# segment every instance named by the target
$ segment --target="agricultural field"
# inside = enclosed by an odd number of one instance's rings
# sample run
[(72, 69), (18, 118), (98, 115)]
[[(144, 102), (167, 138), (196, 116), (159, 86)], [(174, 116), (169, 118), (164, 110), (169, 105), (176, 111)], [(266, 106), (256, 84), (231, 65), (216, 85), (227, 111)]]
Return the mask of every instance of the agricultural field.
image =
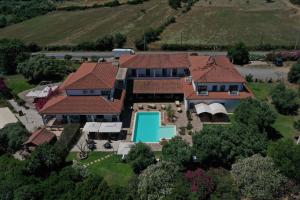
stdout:
[(271, 3), (261, 0), (201, 0), (193, 6), (191, 11), (177, 19), (177, 23), (172, 24), (162, 33), (160, 41), (156, 43), (157, 46), (164, 43), (180, 44), (182, 39), (182, 44), (219, 44), (221, 45), (232, 44), (239, 41), (243, 41), (248, 45), (258, 45), (262, 42), (265, 43), (281, 45), (294, 45), (297, 40), (300, 36), (300, 8), (290, 4), (287, 0), (275, 0)]
[(26, 21), (0, 30), (0, 38), (8, 37), (11, 38), (18, 38), (28, 42), (36, 42), (41, 45), (53, 45), (74, 44), (85, 41), (93, 41), (102, 36), (118, 32), (122, 33), (128, 36), (128, 41), (127, 46), (134, 46), (134, 42), (137, 37), (140, 37), (145, 30), (151, 27), (157, 27), (166, 19), (177, 12), (173, 10), (168, 6), (167, 0), (151, 0), (142, 4), (134, 5), (126, 5), (110, 8), (104, 8), (90, 9), (79, 11), (56, 11), (43, 16), (37, 17)]

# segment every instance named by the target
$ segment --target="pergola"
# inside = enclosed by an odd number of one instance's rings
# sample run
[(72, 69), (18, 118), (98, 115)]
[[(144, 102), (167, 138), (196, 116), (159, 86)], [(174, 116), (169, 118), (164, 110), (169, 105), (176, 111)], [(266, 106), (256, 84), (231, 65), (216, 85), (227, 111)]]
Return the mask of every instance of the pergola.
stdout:
[(196, 105), (195, 106), (196, 112), (199, 116), (203, 122), (227, 122), (228, 120), (228, 116), (227, 118), (228, 113), (226, 109), (222, 104), (218, 103), (214, 103), (210, 104), (201, 103)]
[(218, 114), (223, 114), (227, 115), (228, 113), (226, 109), (223, 105), (219, 103), (215, 103), (209, 104), (210, 105), (204, 103), (200, 103), (200, 104), (195, 105), (195, 108), (198, 115), (204, 113), (208, 113), (213, 115)]
[(122, 126), (122, 122), (87, 122), (83, 128), (83, 132), (87, 132), (88, 133), (92, 132), (97, 133), (117, 133), (121, 132)]

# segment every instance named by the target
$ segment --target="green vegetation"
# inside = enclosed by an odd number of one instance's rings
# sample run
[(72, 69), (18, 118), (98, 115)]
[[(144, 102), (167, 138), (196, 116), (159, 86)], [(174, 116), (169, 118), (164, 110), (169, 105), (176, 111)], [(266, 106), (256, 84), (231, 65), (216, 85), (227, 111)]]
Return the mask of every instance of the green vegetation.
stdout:
[(55, 9), (55, 8), (54, 4), (49, 1), (45, 0), (1, 0), (0, 3), (1, 23), (0, 21), (1, 28), (11, 24), (17, 23), (37, 16), (42, 15), (46, 13)]
[(25, 79), (23, 75), (17, 74), (18, 75), (14, 75), (6, 76), (5, 78), (5, 82), (7, 86), (11, 91), (14, 95), (18, 94), (23, 91), (28, 90), (34, 87), (34, 85), (30, 84), (27, 79)]
[[(93, 164), (87, 167), (88, 171), (92, 173), (93, 174), (101, 176), (111, 185), (119, 185), (126, 186), (129, 180), (133, 175), (133, 171), (131, 168), (130, 164), (129, 164), (122, 162), (120, 156), (114, 155), (112, 155), (112, 156), (99, 162)], [(98, 152), (90, 152), (88, 158), (79, 162), (83, 165), (104, 157), (106, 155), (108, 155), (112, 153)], [(76, 160), (76, 153), (70, 153), (68, 157), (67, 156), (67, 160), (71, 161), (72, 160)]]
[(288, 74), (288, 78), (289, 82), (294, 83), (299, 83), (300, 79), (300, 57), (297, 62), (297, 63), (294, 64), (290, 70)]
[(155, 43), (156, 45), (169, 44), (181, 44), (200, 45), (232, 45), (243, 40), (247, 46), (258, 46), (263, 44), (280, 45), (294, 45), (297, 40), (298, 34), (300, 30), (300, 16), (295, 15), (291, 11), (282, 0), (276, 0), (271, 3), (267, 3), (263, 1), (257, 0), (248, 1), (244, 0), (234, 0), (230, 1), (218, 0), (212, 1), (200, 1), (195, 4), (189, 12), (176, 19), (176, 23), (168, 26), (161, 36), (161, 40)]
[(237, 186), (244, 197), (251, 199), (263, 199), (261, 200), (272, 199), (278, 197), (282, 195), (286, 187), (284, 186), (288, 180), (284, 176), (280, 174), (279, 170), (275, 167), (273, 162), (271, 158), (267, 157), (263, 157), (259, 155), (252, 155), (254, 156), (238, 161), (237, 163), (233, 164), (231, 172), (233, 178), (237, 184)]
[(143, 32), (150, 27), (155, 28), (159, 27), (162, 21), (164, 21), (175, 13), (168, 5), (167, 1), (152, 0), (136, 5), (124, 5), (112, 8), (103, 8), (91, 9), (80, 11), (58, 11), (49, 13), (49, 14), (34, 18), (18, 24), (10, 26), (0, 30), (0, 38), (6, 37), (9, 38), (19, 38), (27, 42), (31, 42), (33, 41), (41, 45), (54, 45), (77, 44), (81, 42), (94, 41), (100, 37), (119, 32), (127, 36), (127, 41), (126, 46), (130, 46), (133, 47), (135, 39), (139, 38)]
[(234, 47), (230, 48), (228, 51), (228, 55), (233, 64), (241, 65), (248, 64), (250, 59), (249, 57), (249, 53), (247, 48), (246, 47), (244, 43), (241, 42), (236, 44), (235, 43)]

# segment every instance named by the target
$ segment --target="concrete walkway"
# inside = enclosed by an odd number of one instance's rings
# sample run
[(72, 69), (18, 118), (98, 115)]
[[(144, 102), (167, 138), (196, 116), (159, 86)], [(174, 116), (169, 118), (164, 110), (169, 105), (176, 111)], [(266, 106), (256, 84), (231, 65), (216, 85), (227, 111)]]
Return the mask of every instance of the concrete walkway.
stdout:
[(17, 112), (21, 111), (25, 114), (23, 116), (19, 116), (17, 113), (16, 116), (20, 121), (26, 128), (29, 132), (33, 132), (34, 131), (38, 128), (45, 125), (44, 124), (41, 116), (35, 109), (29, 108), (30, 109), (26, 109), (23, 107), (18, 105), (15, 100), (11, 99), (13, 100), (8, 100), (8, 101), (16, 111)]

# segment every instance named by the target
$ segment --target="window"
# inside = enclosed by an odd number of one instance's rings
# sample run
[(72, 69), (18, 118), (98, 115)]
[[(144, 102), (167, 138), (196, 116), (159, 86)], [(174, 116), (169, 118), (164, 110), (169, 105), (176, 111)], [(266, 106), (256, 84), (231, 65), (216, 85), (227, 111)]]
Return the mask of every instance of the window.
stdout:
[(229, 91), (238, 91), (238, 85), (230, 85), (229, 87)]
[(220, 91), (223, 92), (225, 91), (225, 85), (221, 85), (220, 87)]
[(87, 94), (87, 90), (83, 90), (83, 94)]
[(203, 95), (208, 95), (207, 86), (203, 85), (204, 86), (198, 86), (198, 94)]
[(150, 69), (146, 69), (146, 76), (149, 77), (150, 75)]
[(167, 75), (167, 69), (164, 69), (162, 70), (163, 76), (164, 77), (168, 76)]
[(213, 85), (212, 90), (212, 91), (216, 92), (218, 88), (218, 86), (217, 85)]
[(132, 77), (136, 77), (137, 75), (137, 73), (136, 69), (132, 69), (131, 71)]
[(101, 92), (102, 96), (110, 96), (110, 91), (103, 91)]
[(172, 72), (172, 76), (175, 77), (179, 74), (178, 73), (177, 69), (173, 69)]
[(90, 93), (93, 94), (94, 94), (94, 90), (90, 90)]

